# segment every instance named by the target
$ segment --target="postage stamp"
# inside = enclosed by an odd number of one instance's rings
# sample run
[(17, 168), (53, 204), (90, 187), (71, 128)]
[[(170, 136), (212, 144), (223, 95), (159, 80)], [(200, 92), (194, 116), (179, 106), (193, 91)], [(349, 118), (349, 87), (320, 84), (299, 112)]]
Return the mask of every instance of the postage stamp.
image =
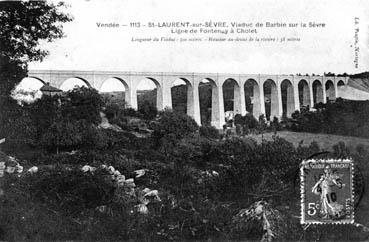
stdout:
[(349, 159), (340, 160), (342, 159), (316, 160), (312, 159), (303, 161), (300, 169), (301, 193), (301, 224), (341, 224), (354, 223), (354, 214), (353, 175), (354, 170), (353, 161)]

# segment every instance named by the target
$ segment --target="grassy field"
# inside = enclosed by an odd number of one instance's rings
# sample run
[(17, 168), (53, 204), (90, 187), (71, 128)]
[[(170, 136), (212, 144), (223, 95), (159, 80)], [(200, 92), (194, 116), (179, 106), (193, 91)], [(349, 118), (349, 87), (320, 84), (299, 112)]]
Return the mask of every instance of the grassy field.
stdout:
[[(357, 145), (361, 144), (369, 148), (369, 139), (349, 136), (344, 136), (327, 134), (315, 133), (294, 132), (288, 131), (279, 131), (276, 136), (283, 138), (292, 143), (297, 147), (302, 140), (304, 145), (308, 145), (315, 140), (319, 145), (322, 150), (332, 150), (332, 146), (336, 144), (341, 141), (345, 142), (346, 146), (350, 147), (350, 150), (355, 149)], [(261, 143), (262, 137), (267, 140), (271, 140), (274, 133), (266, 133), (262, 135), (261, 134), (257, 135), (251, 135), (251, 137), (255, 139)]]

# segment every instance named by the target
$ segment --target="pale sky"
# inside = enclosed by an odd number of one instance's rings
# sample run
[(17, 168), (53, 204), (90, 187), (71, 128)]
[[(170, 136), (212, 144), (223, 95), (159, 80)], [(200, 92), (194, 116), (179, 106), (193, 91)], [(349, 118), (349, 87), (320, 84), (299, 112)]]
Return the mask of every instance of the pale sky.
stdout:
[[(29, 69), (101, 70), (172, 72), (203, 72), (285, 74), (307, 73), (323, 74), (323, 72), (348, 73), (356, 73), (369, 70), (369, 0), (219, 0), (111, 0), (107, 1), (99, 0), (69, 0), (70, 7), (67, 11), (74, 17), (74, 21), (64, 25), (65, 38), (43, 45), (51, 54), (41, 63), (30, 63)], [(132, 22), (150, 22), (184, 21), (195, 22), (213, 21), (258, 22), (307, 22), (326, 23), (326, 28), (260, 28), (258, 35), (242, 34), (233, 37), (254, 36), (261, 37), (300, 37), (300, 42), (283, 43), (229, 42), (174, 43), (162, 42), (137, 43), (131, 41), (132, 37), (174, 36), (169, 29), (144, 27), (137, 29), (127, 27), (115, 28), (98, 28), (96, 23), (111, 23), (128, 24)], [(358, 68), (354, 67), (355, 27), (359, 28), (358, 43)], [(354, 17), (359, 18), (359, 23), (355, 26)], [(213, 34), (214, 38), (225, 36)]]

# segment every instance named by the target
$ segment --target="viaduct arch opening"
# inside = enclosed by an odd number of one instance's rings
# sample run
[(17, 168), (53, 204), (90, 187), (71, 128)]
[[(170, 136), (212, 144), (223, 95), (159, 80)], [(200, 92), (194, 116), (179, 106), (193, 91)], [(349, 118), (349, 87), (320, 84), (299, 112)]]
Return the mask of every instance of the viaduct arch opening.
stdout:
[(80, 77), (71, 77), (73, 78), (69, 78), (63, 82), (62, 83), (59, 88), (60, 89), (63, 91), (68, 91), (74, 89), (76, 87), (80, 87), (84, 86), (87, 87), (91, 87), (90, 83), (86, 80)]
[(26, 77), (21, 80), (15, 88), (19, 90), (20, 89), (22, 89), (28, 91), (34, 91), (39, 90), (42, 86), (46, 84), (43, 80), (37, 77), (29, 76), (31, 77)]
[(244, 87), (246, 110), (247, 112), (252, 114), (256, 119), (258, 119), (261, 113), (260, 106), (260, 91), (258, 83), (253, 79), (249, 79), (245, 82)]
[(303, 80), (300, 80), (298, 84), (299, 98), (299, 102), (300, 108), (302, 107), (306, 107), (310, 106), (310, 91), (308, 82), (306, 80), (302, 79)]
[(198, 87), (200, 89), (198, 90), (199, 96), (200, 109), (201, 123), (203, 125), (212, 125), (216, 118), (219, 114), (216, 113), (217, 106), (219, 106), (219, 98), (217, 101), (218, 93), (217, 86), (214, 80), (213, 80), (209, 78), (204, 78), (206, 79), (201, 80)]
[(282, 106), (282, 115), (288, 117), (286, 116), (290, 117), (291, 115), (295, 110), (294, 91), (293, 85), (292, 84), (290, 80), (286, 79), (281, 82), (281, 86)]
[(313, 92), (314, 105), (318, 103), (323, 103), (324, 99), (323, 101), (323, 89), (322, 84), (319, 80), (315, 80), (312, 84)]
[(102, 83), (102, 84), (99, 90), (100, 94), (105, 98), (103, 99), (109, 100), (113, 103), (126, 107), (130, 106), (129, 100), (130, 100), (128, 96), (129, 94), (129, 87), (127, 83), (122, 79), (117, 77), (112, 77), (107, 79)]
[(326, 95), (327, 101), (332, 101), (336, 99), (336, 94), (334, 84), (332, 80), (327, 80), (325, 84)]
[(226, 119), (233, 119), (234, 115), (241, 113), (241, 106), (240, 87), (236, 80), (232, 79), (233, 78), (229, 78), (224, 81), (224, 82), (222, 86), (223, 94), (223, 96), (224, 110), (227, 115), (228, 112), (228, 116), (226, 116)]
[(189, 81), (187, 79), (183, 78), (178, 78), (172, 83), (171, 87), (171, 91), (172, 107), (173, 111), (181, 113), (190, 115), (193, 108), (193, 104), (189, 102), (192, 100), (191, 95), (193, 95), (193, 88)]
[(344, 90), (345, 84), (343, 80), (339, 80), (337, 83), (337, 97), (341, 97), (343, 95), (341, 94)]
[(150, 77), (146, 77), (139, 81), (136, 88), (137, 104), (137, 109), (143, 112), (147, 112), (149, 110), (145, 110), (151, 107), (155, 107), (157, 109), (161, 109), (159, 108), (162, 103), (161, 96), (162, 89), (159, 83), (156, 79)]
[(338, 87), (343, 86), (345, 86), (345, 84), (343, 80), (339, 80), (337, 83), (337, 85)]
[(267, 120), (273, 120), (274, 117), (278, 117), (279, 115), (279, 106), (278, 101), (277, 86), (275, 82), (271, 79), (267, 79), (263, 84), (264, 95), (265, 105), (265, 115)]

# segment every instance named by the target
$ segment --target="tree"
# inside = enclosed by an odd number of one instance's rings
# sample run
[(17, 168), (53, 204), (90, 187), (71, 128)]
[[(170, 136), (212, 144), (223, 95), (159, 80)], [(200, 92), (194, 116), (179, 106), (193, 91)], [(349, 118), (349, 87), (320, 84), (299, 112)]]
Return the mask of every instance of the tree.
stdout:
[[(1, 52), (0, 57), (0, 98), (4, 99), (5, 97), (10, 95), (11, 91), (16, 85), (18, 83), (25, 77), (27, 72), (25, 67), (24, 67), (22, 62), (17, 60), (13, 61), (8, 57), (7, 56), (3, 56)], [(3, 48), (2, 43), (0, 39), (0, 52)], [(10, 103), (6, 100), (1, 100), (2, 105), (5, 102), (9, 104)]]
[(281, 125), (278, 118), (274, 116), (273, 119), (273, 121), (271, 123), (271, 127), (274, 132), (282, 130), (281, 129)]
[(159, 118), (157, 119), (153, 128), (154, 129), (153, 136), (156, 141), (160, 144), (171, 142), (174, 143), (179, 140), (190, 134), (196, 132), (199, 128), (195, 120), (187, 115), (171, 111), (167, 109), (159, 113)]
[(258, 122), (255, 118), (251, 113), (248, 113), (244, 116), (243, 116), (239, 114), (235, 115), (234, 121), (236, 125), (239, 125), (240, 132), (242, 127), (244, 131), (244, 132), (242, 133), (247, 134), (249, 130), (253, 130), (258, 127)]
[(37, 130), (37, 139), (39, 140), (45, 132), (56, 120), (61, 119), (60, 106), (60, 100), (58, 96), (52, 96), (44, 95), (33, 103), (29, 105), (24, 107), (29, 113), (32, 119), (34, 125)]
[[(6, 137), (6, 144), (7, 149), (13, 151), (18, 148), (24, 145), (34, 145), (37, 139), (36, 138), (37, 130), (33, 124), (33, 121), (30, 115), (25, 108), (15, 104), (1, 106), (3, 115), (0, 115), (0, 137)], [(16, 101), (11, 99), (11, 97), (3, 98), (3, 99), (8, 101), (11, 103)], [(9, 108), (9, 106), (14, 106), (14, 108)]]
[(41, 145), (45, 148), (51, 150), (55, 150), (58, 154), (61, 149), (74, 148), (81, 144), (82, 140), (82, 135), (80, 131), (79, 126), (76, 122), (61, 121), (57, 121), (50, 126), (46, 131), (41, 138)]
[(73, 120), (65, 120), (59, 120), (55, 122), (45, 131), (41, 137), (40, 145), (45, 149), (53, 152), (58, 153), (61, 151), (67, 151), (72, 150), (79, 149), (87, 151), (94, 149), (101, 149), (105, 147), (107, 143), (106, 141), (108, 138), (101, 129), (97, 129), (95, 125), (89, 123), (85, 120), (81, 120), (77, 121)]
[(258, 126), (258, 122), (254, 116), (250, 113), (247, 113), (245, 116), (245, 123), (248, 127), (250, 129), (254, 129)]
[(17, 83), (26, 75), (27, 69), (27, 63), (31, 61), (40, 61), (49, 53), (39, 48), (39, 44), (41, 40), (51, 41), (63, 37), (62, 25), (60, 24), (73, 20), (69, 15), (62, 13), (61, 9), (65, 7), (64, 3), (53, 4), (47, 1), (6, 1), (0, 3), (0, 74), (0, 95), (8, 95)]
[(101, 121), (100, 111), (101, 113), (103, 105), (103, 100), (101, 96), (96, 89), (86, 87), (82, 86), (83, 87), (77, 87), (69, 91), (68, 92), (65, 99), (62, 102), (62, 108), (61, 112), (63, 117), (73, 120), (79, 120), (83, 119), (93, 124), (99, 124)]
[(32, 139), (30, 135), (34, 133), (34, 128), (30, 124), (30, 117), (20, 109), (16, 102), (11, 100), (10, 96), (11, 90), (27, 75), (27, 63), (31, 61), (40, 61), (49, 53), (39, 48), (39, 44), (41, 40), (51, 41), (63, 36), (62, 28), (61, 24), (72, 20), (72, 18), (60, 11), (64, 5), (63, 3), (55, 4), (44, 1), (2, 1), (0, 4), (0, 98), (0, 130), (4, 137), (14, 139), (20, 141), (19, 138), (27, 134), (20, 143), (30, 143)]
[(1, 110), (3, 115), (0, 115), (0, 137), (6, 137), (10, 144), (15, 148), (20, 145), (40, 145), (41, 147), (50, 151), (55, 151), (77, 149), (82, 147), (86, 149), (99, 148), (103, 148), (105, 145), (103, 132), (96, 127), (101, 121), (100, 113), (103, 105), (101, 97), (95, 89), (83, 87), (71, 90), (64, 96), (50, 96), (44, 95), (39, 99), (33, 103), (22, 106), (16, 105), (16, 101), (9, 96), (0, 100), (4, 101), (7, 100), (10, 104), (5, 103), (4, 108)]

